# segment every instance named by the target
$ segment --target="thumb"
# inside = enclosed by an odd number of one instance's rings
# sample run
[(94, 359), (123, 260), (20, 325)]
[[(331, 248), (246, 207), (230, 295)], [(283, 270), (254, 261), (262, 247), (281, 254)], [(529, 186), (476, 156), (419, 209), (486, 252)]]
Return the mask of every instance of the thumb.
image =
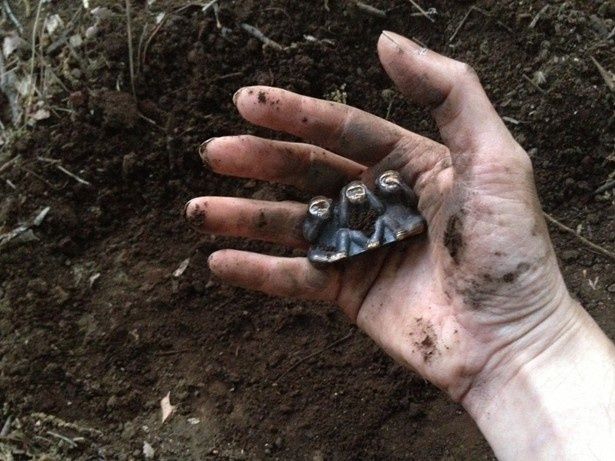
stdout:
[(410, 100), (421, 105), (430, 107), (444, 142), (453, 152), (475, 150), (484, 145), (492, 144), (494, 140), (512, 140), (510, 133), (490, 102), (474, 70), (468, 65), (441, 55), (418, 45), (405, 37), (385, 30), (378, 40), (378, 51), (381, 62), (390, 77), (405, 96)]

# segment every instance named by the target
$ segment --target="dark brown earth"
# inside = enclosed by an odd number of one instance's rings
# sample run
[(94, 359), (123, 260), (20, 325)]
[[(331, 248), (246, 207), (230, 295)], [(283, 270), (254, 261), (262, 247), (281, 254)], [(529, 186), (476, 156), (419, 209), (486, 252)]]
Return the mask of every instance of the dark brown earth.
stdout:
[[(591, 58), (607, 69), (615, 69), (613, 33), (615, 7), (612, 1), (552, 2), (534, 24), (533, 19), (548, 2), (478, 1), (457, 33), (456, 29), (474, 3), (466, 1), (420, 0), (421, 6), (437, 8), (434, 24), (417, 14), (409, 1), (369, 0), (370, 5), (388, 10), (387, 20), (365, 15), (349, 1), (327, 1), (220, 1), (219, 28), (212, 12), (190, 7), (174, 12), (186, 2), (158, 1), (148, 10), (145, 1), (132, 2), (135, 46), (146, 23), (150, 36), (157, 12), (169, 13), (137, 66), (136, 103), (131, 94), (123, 2), (105, 2), (117, 14), (102, 23), (100, 35), (78, 50), (86, 67), (52, 103), (61, 109), (18, 139), (10, 149), (23, 160), (0, 172), (0, 225), (4, 233), (51, 206), (44, 224), (34, 229), (39, 241), (0, 249), (0, 428), (12, 416), (11, 437), (3, 442), (19, 460), (46, 453), (52, 459), (141, 459), (144, 441), (152, 445), (159, 459), (248, 458), (315, 459), (489, 459), (494, 456), (468, 416), (425, 381), (398, 366), (344, 319), (334, 307), (290, 300), (278, 300), (221, 285), (211, 279), (206, 262), (211, 251), (228, 247), (283, 253), (287, 250), (228, 238), (215, 238), (194, 232), (180, 218), (184, 202), (194, 196), (214, 194), (272, 199), (305, 199), (298, 192), (261, 183), (218, 177), (202, 167), (197, 151), (201, 142), (213, 136), (242, 133), (273, 134), (248, 125), (238, 117), (230, 98), (238, 87), (251, 84), (274, 85), (317, 97), (346, 94), (348, 102), (424, 134), (438, 138), (427, 112), (406, 103), (394, 92), (377, 59), (374, 45), (382, 28), (409, 35), (429, 47), (473, 65), (501, 116), (533, 158), (539, 190), (546, 212), (598, 244), (614, 250), (613, 191), (593, 195), (615, 169), (613, 97)], [(612, 339), (615, 335), (615, 275), (612, 262), (553, 226), (552, 233), (568, 286)], [(244, 21), (289, 49), (266, 48), (239, 28)], [(177, 412), (161, 425), (159, 401), (169, 392)], [(48, 7), (69, 21), (80, 2), (63, 1)], [(38, 157), (53, 159), (92, 185), (81, 184)], [(172, 274), (187, 257), (190, 265), (179, 278)], [(64, 65), (74, 70), (81, 64), (69, 53)], [(73, 446), (52, 434), (79, 438)], [(325, 41), (307, 41), (306, 34)], [(544, 84), (534, 77), (543, 71)]]

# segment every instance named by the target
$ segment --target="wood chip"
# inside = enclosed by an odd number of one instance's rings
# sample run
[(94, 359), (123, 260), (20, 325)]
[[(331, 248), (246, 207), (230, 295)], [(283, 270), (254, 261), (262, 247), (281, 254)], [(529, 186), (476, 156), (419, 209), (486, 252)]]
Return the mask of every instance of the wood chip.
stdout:
[(145, 459), (153, 459), (155, 455), (155, 451), (154, 449), (148, 442), (144, 441), (143, 446), (143, 455)]
[(592, 61), (597, 68), (604, 81), (611, 92), (615, 92), (615, 75), (611, 72), (607, 70), (592, 56), (590, 56)]
[(161, 419), (162, 423), (163, 423), (172, 416), (176, 409), (176, 406), (173, 406), (170, 401), (170, 392), (168, 392), (166, 396), (160, 401), (161, 411)]
[(190, 258), (187, 258), (181, 262), (177, 269), (173, 272), (173, 276), (177, 278), (181, 277), (188, 267), (190, 262)]

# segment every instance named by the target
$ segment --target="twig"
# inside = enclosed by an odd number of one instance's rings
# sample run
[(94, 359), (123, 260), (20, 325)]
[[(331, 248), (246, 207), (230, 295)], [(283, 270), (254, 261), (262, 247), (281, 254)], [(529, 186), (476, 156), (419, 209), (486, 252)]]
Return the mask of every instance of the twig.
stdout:
[(183, 11), (189, 8), (198, 7), (202, 8), (202, 11), (205, 12), (219, 0), (212, 0), (205, 5), (197, 3), (190, 3), (178, 8), (170, 13), (165, 14), (158, 24), (155, 26), (147, 40), (145, 42), (142, 53), (140, 51), (138, 55), (142, 56), (140, 66), (144, 64), (147, 60), (147, 55), (149, 47), (154, 38), (159, 32), (165, 23), (168, 17)]
[(41, 161), (46, 163), (57, 164), (61, 163), (61, 160), (57, 159), (55, 159), (43, 156), (36, 156), (37, 160)]
[(526, 80), (534, 87), (540, 92), (543, 94), (546, 94), (546, 91), (534, 82), (535, 81), (525, 74), (523, 74), (522, 77)]
[(536, 15), (531, 22), (528, 27), (531, 29), (533, 29), (535, 27), (541, 16), (541, 15), (545, 13), (549, 7), (549, 4), (546, 4)]
[(145, 42), (143, 49), (143, 52), (139, 54), (142, 56), (142, 60), (141, 65), (142, 66), (146, 63), (147, 59), (147, 55), (149, 47), (154, 38), (161, 29), (166, 20), (168, 15), (165, 15), (160, 22), (160, 23), (156, 25), (148, 38)]
[[(67, 422), (57, 417), (40, 412), (36, 412), (29, 415), (27, 418), (35, 420), (33, 421), (39, 420), (42, 422), (51, 424), (55, 427), (75, 431), (81, 434), (86, 434), (91, 437), (102, 437), (103, 433), (96, 429), (84, 426), (79, 425), (75, 423)], [(73, 439), (76, 440), (77, 438)]]
[(35, 61), (36, 57), (36, 37), (38, 29), (38, 25), (40, 18), (42, 8), (43, 0), (39, 0), (37, 8), (34, 22), (32, 27), (31, 48), (29, 83), (30, 85), (28, 98), (26, 108), (29, 108), (32, 102), (34, 91), (35, 86), (34, 81)]
[(426, 11), (417, 3), (413, 0), (409, 0), (410, 3), (425, 17), (430, 21), (433, 23), (435, 23), (436, 22), (427, 11)]
[(85, 185), (89, 186), (93, 185), (91, 183), (81, 178), (60, 165), (56, 165), (56, 168), (60, 171), (74, 179), (78, 182)]
[(4, 172), (6, 170), (19, 160), (21, 159), (21, 155), (17, 155), (4, 163), (0, 167), (0, 173)]
[(198, 351), (194, 349), (182, 349), (180, 350), (162, 351), (158, 352), (154, 352), (153, 355), (158, 356), (167, 356), (178, 355), (188, 353), (195, 353)]
[(392, 98), (389, 103), (387, 108), (386, 117), (385, 115), (385, 120), (389, 120), (389, 119), (392, 109), (395, 100), (396, 99)]
[(40, 175), (28, 168), (24, 166), (19, 167), (22, 169), (51, 188), (55, 190), (60, 190), (64, 187), (56, 185), (52, 183)]
[(157, 128), (163, 132), (166, 130), (159, 125), (153, 120), (143, 114), (144, 113), (139, 112), (138, 115), (140, 118)]
[(387, 15), (385, 11), (382, 10), (369, 5), (357, 0), (355, 3), (356, 7), (361, 11), (367, 14), (377, 17), (382, 18), (386, 18)]
[(132, 36), (131, 12), (130, 5), (130, 0), (125, 0), (125, 10), (127, 26), (127, 35), (129, 55), (129, 69), (131, 82), (131, 86), (133, 97), (137, 99), (136, 95), (135, 78), (134, 58), (134, 54)]
[(278, 43), (266, 36), (258, 29), (246, 23), (241, 23), (241, 28), (246, 32), (264, 44), (278, 50), (284, 50), (284, 47)]
[(145, 24), (142, 29), (137, 49), (137, 63), (136, 74), (139, 75), (141, 74), (142, 55), (142, 51), (148, 29), (148, 24)]
[[(411, 39), (420, 45), (426, 50), (428, 48), (425, 43), (416, 37), (414, 36), (412, 36)], [(424, 52), (422, 51), (424, 50), (420, 50), (420, 53)]]
[(239, 71), (240, 72), (235, 72), (214, 77), (212, 81), (216, 82), (234, 78), (237, 77), (243, 76), (244, 74), (243, 72)]
[(10, 5), (7, 0), (3, 0), (3, 8), (9, 19), (15, 26), (18, 29), (19, 35), (23, 35), (24, 30), (22, 25), (14, 14), (10, 7)]
[(6, 437), (9, 433), (12, 421), (12, 417), (13, 416), (9, 415), (2, 428), (2, 430), (0, 430), (0, 437)]
[(74, 448), (78, 445), (72, 440), (60, 434), (56, 433), (52, 431), (47, 431), (47, 434), (57, 438), (65, 442)]
[(212, 0), (212, 1), (214, 16), (216, 22), (216, 26), (220, 31), (223, 27), (219, 17), (219, 12), (220, 8), (218, 3), (217, 2)]
[(31, 11), (31, 7), (29, 1), (30, 0), (21, 0), (24, 5), (25, 9), (25, 17), (28, 18), (30, 17)]
[(458, 25), (450, 38), (449, 37), (449, 42), (452, 42), (455, 38), (469, 17), (472, 11), (473, 11), (473, 7), (470, 7)]
[(600, 74), (601, 75), (610, 91), (615, 92), (615, 77), (612, 73), (608, 71), (592, 56), (589, 57), (597, 68)]
[(609, 258), (615, 260), (615, 253), (612, 252), (592, 242), (584, 237), (579, 235), (572, 229), (557, 220), (545, 212), (544, 211), (544, 215), (547, 220), (556, 226), (561, 230), (575, 237), (584, 244), (599, 253)]
[(202, 12), (205, 13), (207, 12), (209, 8), (216, 4), (218, 0), (210, 0), (206, 5), (202, 6)]
[(613, 180), (608, 181), (604, 184), (596, 189), (592, 194), (592, 196), (598, 195), (613, 188), (615, 188), (615, 179), (611, 179)]
[[(471, 6), (456, 28), (449, 40), (449, 42), (452, 42), (459, 32), (469, 17), (472, 11), (476, 11), (486, 17), (493, 17), (490, 13), (486, 11), (481, 8), (475, 6)], [(505, 24), (498, 20), (496, 20), (496, 23), (509, 32), (513, 33), (512, 29)]]
[(355, 330), (351, 330), (348, 334), (343, 337), (336, 340), (331, 343), (323, 348), (317, 351), (302, 358), (289, 367), (287, 370), (282, 373), (276, 378), (275, 382), (279, 381), (282, 377), (286, 375), (295, 369), (301, 364), (310, 359), (334, 347), (339, 344), (344, 342), (350, 338), (353, 334)]

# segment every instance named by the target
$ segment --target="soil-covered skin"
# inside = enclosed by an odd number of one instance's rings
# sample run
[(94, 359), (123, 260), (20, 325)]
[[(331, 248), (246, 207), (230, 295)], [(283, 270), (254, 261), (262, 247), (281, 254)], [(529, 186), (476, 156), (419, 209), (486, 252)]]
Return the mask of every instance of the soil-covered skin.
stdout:
[[(286, 188), (218, 176), (203, 168), (196, 151), (201, 142), (213, 136), (242, 133), (273, 134), (247, 125), (238, 116), (230, 99), (237, 88), (251, 84), (274, 85), (317, 97), (347, 97), (347, 102), (430, 136), (438, 138), (427, 112), (402, 101), (378, 64), (374, 45), (382, 29), (394, 30), (475, 67), (495, 105), (519, 141), (532, 155), (544, 210), (598, 244), (613, 250), (615, 231), (612, 191), (593, 195), (615, 168), (613, 96), (591, 58), (607, 69), (615, 69), (613, 54), (614, 4), (606, 1), (568, 2), (528, 2), (482, 0), (477, 2), (439, 0), (419, 1), (424, 8), (436, 8), (435, 22), (427, 21), (407, 0), (369, 0), (370, 5), (388, 10), (387, 19), (365, 14), (348, 1), (219, 1), (218, 25), (213, 11), (194, 6), (176, 10), (186, 2), (132, 2), (132, 25), (135, 49), (146, 24), (147, 52), (136, 58), (136, 102), (131, 95), (123, 2), (105, 2), (115, 14), (101, 23), (99, 35), (79, 48), (80, 61), (68, 52), (63, 64), (73, 76), (53, 105), (60, 108), (11, 146), (21, 161), (0, 171), (0, 224), (3, 233), (50, 207), (44, 222), (33, 230), (39, 241), (0, 248), (0, 430), (8, 415), (14, 418), (2, 446), (20, 459), (45, 452), (59, 459), (140, 459), (147, 441), (160, 459), (246, 458), (321, 459), (490, 459), (492, 452), (464, 411), (419, 377), (398, 366), (342, 317), (334, 306), (271, 298), (218, 284), (211, 279), (206, 263), (209, 253), (227, 246), (289, 255), (287, 250), (252, 242), (201, 235), (188, 227), (180, 216), (184, 201), (199, 195), (228, 195), (270, 199), (306, 199), (305, 195)], [(552, 233), (568, 285), (611, 338), (615, 337), (615, 275), (612, 262), (553, 226)], [(287, 49), (264, 47), (240, 27), (241, 22), (254, 26)], [(69, 22), (80, 2), (65, 1), (44, 7)], [(159, 402), (168, 393), (177, 411), (162, 424)], [(166, 11), (165, 21), (152, 36), (157, 14)], [(59, 170), (58, 164), (89, 183), (83, 184)], [(172, 274), (189, 257), (187, 269), (178, 276)], [(57, 436), (80, 437), (70, 444)], [(92, 19), (87, 12), (79, 18), (85, 24)]]

